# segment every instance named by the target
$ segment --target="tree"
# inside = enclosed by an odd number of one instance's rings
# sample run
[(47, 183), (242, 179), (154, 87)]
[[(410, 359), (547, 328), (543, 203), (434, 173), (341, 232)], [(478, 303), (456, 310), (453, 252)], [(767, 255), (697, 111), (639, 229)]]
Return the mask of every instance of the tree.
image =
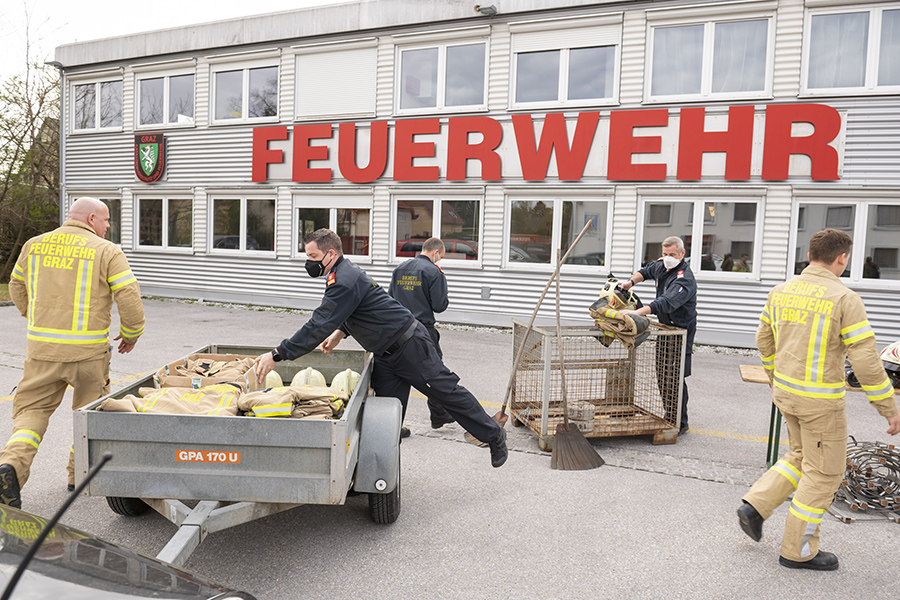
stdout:
[(0, 88), (0, 282), (7, 282), (23, 243), (31, 237), (58, 225), (59, 195), (59, 105), (60, 79), (56, 68), (29, 63), (26, 58), (25, 73), (9, 77)]

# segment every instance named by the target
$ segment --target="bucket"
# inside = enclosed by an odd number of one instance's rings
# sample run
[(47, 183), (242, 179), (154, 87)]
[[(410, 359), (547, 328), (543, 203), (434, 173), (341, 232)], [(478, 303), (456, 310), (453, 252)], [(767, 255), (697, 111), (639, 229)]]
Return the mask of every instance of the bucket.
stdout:
[(596, 406), (590, 402), (584, 401), (575, 401), (567, 403), (569, 421), (577, 427), (581, 432), (593, 432), (594, 428), (594, 420), (596, 412)]

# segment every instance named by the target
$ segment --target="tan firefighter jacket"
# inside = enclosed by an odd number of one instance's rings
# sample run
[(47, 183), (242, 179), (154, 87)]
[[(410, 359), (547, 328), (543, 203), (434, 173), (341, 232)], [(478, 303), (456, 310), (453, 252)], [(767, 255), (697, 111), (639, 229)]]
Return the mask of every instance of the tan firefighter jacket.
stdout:
[(144, 315), (138, 283), (122, 250), (115, 244), (98, 236), (88, 225), (76, 220), (68, 220), (56, 230), (31, 238), (24, 246), (12, 273), (9, 289), (13, 301), (27, 321), (27, 358), (60, 362), (73, 362), (101, 356), (109, 347), (112, 302), (115, 298), (120, 319), (120, 334), (127, 343), (135, 343), (144, 330)]
[(781, 408), (795, 414), (807, 414), (820, 412), (827, 408), (843, 409), (845, 392), (845, 357), (849, 357), (853, 370), (868, 398), (882, 416), (891, 417), (898, 413), (893, 390), (877, 351), (875, 336), (868, 322), (863, 300), (832, 273), (823, 267), (809, 266), (798, 276), (771, 289), (761, 316), (755, 340), (766, 372), (773, 383), (774, 401)]

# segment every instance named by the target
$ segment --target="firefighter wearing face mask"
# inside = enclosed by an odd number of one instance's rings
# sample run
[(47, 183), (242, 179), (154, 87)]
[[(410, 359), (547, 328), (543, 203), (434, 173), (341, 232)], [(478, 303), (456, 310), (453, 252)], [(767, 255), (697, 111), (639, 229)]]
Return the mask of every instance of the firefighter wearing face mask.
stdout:
[(661, 323), (686, 329), (684, 367), (681, 381), (674, 376), (681, 353), (681, 337), (660, 337), (656, 345), (657, 377), (667, 411), (666, 419), (670, 421), (675, 419), (676, 401), (679, 384), (682, 389), (680, 435), (689, 430), (687, 409), (688, 401), (688, 390), (684, 378), (690, 376), (693, 340), (696, 332), (697, 313), (696, 308), (697, 284), (689, 265), (684, 261), (685, 251), (683, 240), (675, 235), (665, 239), (662, 244), (662, 257), (639, 270), (627, 281), (619, 285), (626, 290), (643, 281), (653, 279), (656, 283), (656, 298), (650, 304), (629, 313), (642, 315), (655, 314)]

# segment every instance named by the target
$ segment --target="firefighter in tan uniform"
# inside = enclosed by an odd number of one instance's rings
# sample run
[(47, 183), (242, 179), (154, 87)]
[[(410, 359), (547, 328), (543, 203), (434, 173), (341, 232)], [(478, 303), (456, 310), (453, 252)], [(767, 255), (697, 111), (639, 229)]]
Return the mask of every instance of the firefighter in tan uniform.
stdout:
[(835, 554), (819, 550), (819, 526), (841, 483), (845, 471), (847, 442), (847, 423), (845, 407), (845, 356), (849, 359), (872, 406), (888, 420), (890, 436), (900, 432), (900, 420), (892, 386), (882, 365), (862, 299), (842, 283), (838, 276), (846, 269), (852, 240), (845, 232), (827, 229), (814, 234), (809, 245), (809, 266), (798, 276), (772, 289), (760, 317), (756, 340), (763, 364), (772, 384), (774, 402), (781, 411), (788, 428), (790, 451), (761, 477), (743, 498), (744, 503), (738, 511), (740, 526), (756, 542), (761, 538), (763, 521), (792, 494), (779, 561), (785, 567), (832, 571), (839, 566)]
[[(144, 329), (144, 314), (138, 284), (121, 249), (115, 244), (103, 238), (109, 226), (109, 210), (102, 201), (85, 197), (73, 202), (67, 221), (56, 230), (31, 238), (24, 246), (12, 273), (9, 289), (13, 301), (27, 321), (27, 346), (23, 377), (17, 388), (13, 408), (13, 432), (0, 456), (0, 503), (21, 507), (20, 491), (29, 478), (30, 467), (44, 435), (50, 417), (62, 400), (68, 385), (74, 388), (73, 411), (109, 393), (110, 342), (109, 337), (112, 303), (115, 298), (120, 319), (118, 352), (129, 353)], [(69, 489), (74, 487), (74, 455), (72, 451), (67, 467)]]

